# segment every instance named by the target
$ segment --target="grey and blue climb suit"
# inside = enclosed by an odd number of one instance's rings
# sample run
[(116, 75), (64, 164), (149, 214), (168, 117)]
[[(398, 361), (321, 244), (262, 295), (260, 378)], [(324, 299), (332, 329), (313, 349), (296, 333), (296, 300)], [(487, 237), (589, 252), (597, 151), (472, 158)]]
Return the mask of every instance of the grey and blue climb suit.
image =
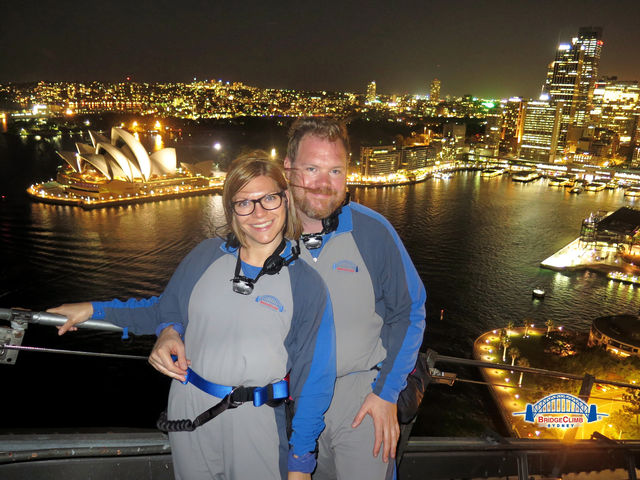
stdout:
[(320, 273), (330, 291), (333, 306), (337, 345), (337, 378), (334, 398), (325, 417), (326, 427), (319, 440), (318, 466), (313, 479), (374, 480), (393, 475), (393, 462), (383, 464), (381, 453), (377, 458), (373, 458), (374, 430), (372, 420), (368, 415), (358, 428), (353, 429), (351, 425), (366, 396), (372, 392), (388, 402), (396, 403), (399, 395), (406, 385), (406, 377), (414, 367), (423, 338), (426, 294), (423, 284), (397, 233), (383, 216), (364, 206), (352, 202), (342, 207), (336, 231), (324, 235), (321, 248), (310, 250), (302, 248), (301, 256)]
[[(289, 373), (291, 397), (295, 406), (291, 438), (287, 440), (285, 407), (253, 406), (250, 402), (223, 413), (192, 432), (174, 432), (169, 434), (174, 460), (174, 470), (178, 479), (222, 478), (227, 479), (286, 479), (289, 444), (294, 454), (301, 456), (316, 449), (318, 436), (324, 428), (323, 415), (331, 401), (335, 379), (335, 334), (330, 297), (321, 277), (305, 261), (297, 260), (276, 274), (261, 276), (250, 296), (233, 293), (231, 281), (237, 258), (237, 250), (229, 248), (221, 239), (210, 239), (202, 242), (181, 262), (161, 296), (145, 300), (94, 302), (94, 316), (128, 328), (132, 333), (149, 334), (176, 322), (186, 327), (184, 338), (187, 357), (192, 361), (191, 368), (210, 382), (232, 386), (263, 386), (279, 381)], [(168, 419), (192, 419), (217, 403), (218, 399), (188, 384), (174, 380), (169, 391)], [(282, 257), (288, 257), (292, 246), (288, 243)]]

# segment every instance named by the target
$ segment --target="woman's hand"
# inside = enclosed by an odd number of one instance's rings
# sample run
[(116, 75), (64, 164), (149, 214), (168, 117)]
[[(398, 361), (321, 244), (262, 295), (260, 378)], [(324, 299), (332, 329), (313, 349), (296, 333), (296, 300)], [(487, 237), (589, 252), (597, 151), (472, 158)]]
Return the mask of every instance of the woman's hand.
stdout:
[(68, 331), (76, 331), (77, 329), (76, 325), (89, 319), (93, 314), (93, 305), (89, 302), (82, 302), (80, 303), (76, 303), (64, 304), (60, 306), (46, 310), (47, 312), (61, 315), (67, 317), (67, 322), (61, 326), (58, 327), (58, 335), (62, 335)]
[[(169, 324), (160, 334), (149, 357), (149, 363), (158, 371), (170, 377), (184, 382), (186, 378), (187, 369), (191, 362), (186, 359), (185, 350), (185, 346), (178, 332)], [(175, 362), (170, 355), (174, 355), (178, 358)]]
[(307, 473), (297, 472), (290, 472), (292, 471), (288, 472), (288, 480), (311, 480), (311, 474)]

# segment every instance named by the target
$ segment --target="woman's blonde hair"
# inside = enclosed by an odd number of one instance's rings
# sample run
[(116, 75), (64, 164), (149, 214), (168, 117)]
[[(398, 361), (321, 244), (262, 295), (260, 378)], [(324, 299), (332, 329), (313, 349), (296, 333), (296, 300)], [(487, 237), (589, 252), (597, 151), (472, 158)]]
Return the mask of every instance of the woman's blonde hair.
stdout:
[[(288, 185), (283, 166), (279, 162), (272, 160), (267, 152), (262, 150), (254, 150), (241, 155), (232, 162), (227, 173), (223, 189), (223, 207), (227, 224), (219, 229), (219, 234), (227, 236), (232, 246), (246, 246), (246, 237), (238, 225), (232, 202), (234, 196), (252, 180), (261, 176), (265, 176), (275, 181), (280, 191), (288, 191)], [(299, 239), (302, 232), (302, 227), (294, 204), (285, 197), (284, 202), (287, 212), (284, 235), (288, 239), (295, 240)], [(239, 245), (235, 243), (229, 234), (236, 238)]]

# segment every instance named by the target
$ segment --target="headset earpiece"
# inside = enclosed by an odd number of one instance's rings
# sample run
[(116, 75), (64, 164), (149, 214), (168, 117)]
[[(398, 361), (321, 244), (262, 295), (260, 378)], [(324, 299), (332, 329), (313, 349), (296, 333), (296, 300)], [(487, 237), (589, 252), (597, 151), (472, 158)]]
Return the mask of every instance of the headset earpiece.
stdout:
[(286, 246), (286, 241), (284, 238), (276, 249), (265, 261), (262, 268), (254, 280), (240, 275), (241, 267), (240, 252), (238, 252), (234, 277), (232, 280), (233, 284), (233, 291), (240, 294), (247, 295), (251, 294), (255, 284), (262, 275), (274, 275), (280, 272), (282, 268), (288, 265), (298, 258), (300, 252), (299, 241), (296, 242), (296, 245), (291, 247), (291, 255), (286, 259), (280, 256)]

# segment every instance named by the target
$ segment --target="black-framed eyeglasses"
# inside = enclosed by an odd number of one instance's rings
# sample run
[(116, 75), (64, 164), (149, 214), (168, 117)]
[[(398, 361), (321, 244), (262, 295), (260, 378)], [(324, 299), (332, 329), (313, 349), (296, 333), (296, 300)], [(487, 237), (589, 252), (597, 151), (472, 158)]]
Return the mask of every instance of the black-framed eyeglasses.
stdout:
[(282, 200), (285, 196), (285, 191), (279, 191), (281, 192), (267, 194), (257, 199), (248, 199), (232, 202), (232, 206), (235, 213), (240, 216), (246, 216), (251, 214), (254, 212), (256, 204), (260, 203), (261, 207), (266, 210), (274, 210), (278, 208), (282, 205)]

